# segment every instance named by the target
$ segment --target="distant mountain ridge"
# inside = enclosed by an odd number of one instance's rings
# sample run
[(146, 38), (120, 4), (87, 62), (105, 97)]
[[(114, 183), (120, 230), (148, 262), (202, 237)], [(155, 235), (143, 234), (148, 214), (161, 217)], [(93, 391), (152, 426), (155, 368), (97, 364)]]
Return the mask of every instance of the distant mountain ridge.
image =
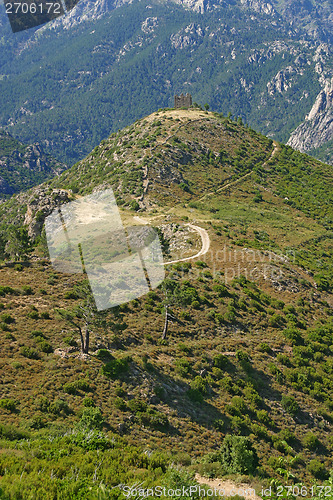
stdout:
[[(272, 0), (268, 2), (260, 0), (173, 0), (171, 1), (187, 9), (203, 14), (206, 12), (225, 8), (231, 5), (238, 6), (246, 10), (275, 17), (281, 16), (294, 27), (303, 27), (311, 37), (325, 41), (333, 41), (333, 15), (332, 8), (329, 1), (313, 0), (295, 2), (292, 0)], [(121, 6), (133, 3), (133, 0), (81, 0), (70, 14), (53, 22), (52, 26), (61, 24), (67, 28), (76, 24), (92, 19), (96, 19)]]
[(230, 111), (266, 135), (283, 142), (290, 140), (293, 145), (314, 154), (321, 148), (325, 148), (324, 161), (333, 162), (332, 146), (327, 131), (330, 113), (315, 120), (305, 119), (333, 77), (332, 30), (332, 9), (327, 1), (304, 2), (245, 0), (233, 1), (211, 0), (178, 0), (174, 2), (106, 0), (99, 1), (81, 0), (69, 14), (37, 30), (4, 37), (2, 42), (6, 48), (0, 55), (0, 90), (4, 98), (0, 105), (0, 125), (25, 142), (40, 142), (54, 157), (71, 164), (82, 158), (111, 131), (115, 131), (158, 108), (172, 105), (174, 92), (191, 91), (194, 100), (226, 114)]

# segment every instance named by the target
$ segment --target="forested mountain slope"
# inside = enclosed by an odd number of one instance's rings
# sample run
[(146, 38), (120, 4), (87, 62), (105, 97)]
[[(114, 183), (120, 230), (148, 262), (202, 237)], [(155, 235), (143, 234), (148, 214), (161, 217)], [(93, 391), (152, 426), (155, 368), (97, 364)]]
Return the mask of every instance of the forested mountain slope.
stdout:
[(0, 199), (8, 198), (12, 194), (29, 188), (60, 173), (65, 170), (66, 165), (55, 160), (43, 152), (39, 144), (34, 144), (27, 146), (15, 139), (7, 133), (0, 131)]
[(124, 5), (120, 2), (88, 2), (81, 0), (71, 14), (34, 31), (12, 34), (4, 17), (0, 59), (0, 87), (2, 98), (0, 106), (0, 125), (25, 142), (39, 142), (57, 158), (71, 164), (80, 159), (110, 133), (161, 107), (173, 105), (173, 94), (188, 90), (200, 104), (209, 103), (212, 109), (226, 113), (231, 112), (268, 136), (286, 143), (297, 126), (292, 145), (304, 150), (325, 148), (325, 160), (331, 162), (330, 129), (330, 106), (319, 110), (312, 120), (305, 119), (332, 80), (332, 15), (329, 2), (277, 2), (267, 3), (259, 1), (206, 2), (136, 2)]

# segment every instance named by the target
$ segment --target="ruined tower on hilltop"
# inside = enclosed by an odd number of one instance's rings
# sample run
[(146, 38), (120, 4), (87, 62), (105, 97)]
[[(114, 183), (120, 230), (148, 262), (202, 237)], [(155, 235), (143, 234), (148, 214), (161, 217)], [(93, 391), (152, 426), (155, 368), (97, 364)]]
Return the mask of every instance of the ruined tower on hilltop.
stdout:
[(175, 95), (174, 100), (174, 108), (181, 108), (185, 107), (187, 108), (191, 106), (192, 106), (192, 98), (191, 94), (187, 93), (185, 96), (182, 92), (181, 96)]

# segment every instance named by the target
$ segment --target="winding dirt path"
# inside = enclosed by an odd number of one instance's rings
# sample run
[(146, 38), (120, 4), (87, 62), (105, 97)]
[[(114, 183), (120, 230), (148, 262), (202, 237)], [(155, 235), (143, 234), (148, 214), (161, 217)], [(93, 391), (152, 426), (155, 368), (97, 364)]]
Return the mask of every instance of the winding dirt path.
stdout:
[(185, 224), (189, 227), (196, 231), (197, 231), (201, 238), (202, 242), (202, 247), (200, 251), (198, 253), (193, 256), (187, 257), (182, 259), (178, 259), (173, 261), (165, 262), (162, 264), (165, 266), (170, 264), (174, 264), (180, 262), (188, 261), (199, 257), (207, 253), (209, 249), (210, 245), (210, 240), (208, 232), (203, 228), (196, 226), (192, 224)]
[(256, 494), (255, 489), (250, 485), (245, 483), (241, 483), (237, 484), (231, 480), (225, 480), (217, 478), (213, 479), (209, 479), (196, 474), (195, 477), (196, 481), (200, 484), (206, 485), (212, 489), (221, 490), (222, 496), (227, 497), (233, 497), (236, 495), (242, 496), (247, 500), (262, 500), (262, 498)]
[[(189, 223), (185, 225), (194, 230), (200, 235), (202, 243), (202, 247), (198, 253), (192, 256), (163, 263), (164, 266), (171, 264), (175, 264), (175, 263), (188, 261), (199, 257), (207, 253), (210, 247), (210, 238), (208, 232), (203, 228)], [(138, 216), (134, 216), (133, 219), (141, 224), (148, 225), (151, 221), (142, 217)]]
[[(196, 226), (192, 224), (185, 224), (194, 230), (199, 234), (201, 238), (202, 244), (201, 250), (196, 254), (192, 256), (163, 263), (164, 266), (177, 263), (182, 262), (188, 261), (199, 257), (207, 253), (210, 247), (210, 240), (208, 232), (203, 228)], [(214, 193), (208, 193), (198, 200), (200, 201), (210, 195), (218, 193), (232, 185), (234, 185), (251, 175), (252, 175), (252, 171), (239, 178), (232, 182), (226, 184), (220, 188)], [(262, 166), (266, 166), (267, 162), (268, 161), (275, 156), (279, 148), (279, 144), (274, 141), (274, 147), (272, 152), (269, 158)], [(139, 216), (135, 216), (134, 219), (141, 224), (148, 224), (152, 221)], [(187, 123), (179, 125), (177, 131), (183, 126), (187, 124)], [(171, 136), (166, 139), (165, 142), (170, 139)]]

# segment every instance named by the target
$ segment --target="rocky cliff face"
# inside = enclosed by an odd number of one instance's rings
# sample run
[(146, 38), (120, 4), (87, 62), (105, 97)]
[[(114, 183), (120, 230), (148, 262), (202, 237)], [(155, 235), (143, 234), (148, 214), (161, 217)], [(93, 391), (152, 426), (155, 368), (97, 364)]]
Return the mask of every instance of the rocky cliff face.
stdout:
[(61, 189), (49, 190), (42, 187), (37, 187), (33, 192), (27, 203), (27, 210), (25, 215), (24, 224), (28, 229), (28, 235), (33, 239), (40, 234), (46, 217), (51, 214), (54, 208), (55, 208), (72, 200), (72, 192)]
[(308, 152), (321, 146), (333, 138), (333, 77), (332, 80), (326, 84), (324, 88), (319, 94), (310, 112), (303, 123), (297, 127), (289, 139), (288, 144), (299, 151)]
[(332, 48), (327, 44), (320, 44), (317, 49), (314, 58), (315, 66), (315, 70), (318, 75), (318, 80), (323, 88), (317, 96), (311, 110), (305, 118), (304, 122), (299, 125), (289, 138), (288, 145), (303, 152), (309, 152), (322, 146), (333, 138), (333, 70), (328, 63), (332, 58)]
[(0, 131), (0, 199), (4, 196), (12, 194), (28, 188), (56, 175), (58, 175), (66, 169), (66, 165), (62, 164), (43, 152), (40, 144), (25, 145), (15, 139), (8, 133)]
[[(333, 41), (333, 15), (330, 1), (304, 0), (297, 2), (293, 0), (272, 0), (269, 2), (262, 0), (236, 0), (233, 4), (237, 4), (246, 10), (252, 11), (274, 17), (281, 16), (293, 27), (303, 27), (311, 37), (325, 41)], [(114, 9), (133, 2), (134, 0), (80, 0), (74, 9), (66, 15), (41, 28), (41, 30), (52, 28), (60, 25), (67, 29), (88, 20), (97, 19)], [(171, 0), (176, 4), (180, 5), (189, 10), (203, 14), (208, 11), (220, 8), (226, 8), (229, 2), (226, 0)]]

